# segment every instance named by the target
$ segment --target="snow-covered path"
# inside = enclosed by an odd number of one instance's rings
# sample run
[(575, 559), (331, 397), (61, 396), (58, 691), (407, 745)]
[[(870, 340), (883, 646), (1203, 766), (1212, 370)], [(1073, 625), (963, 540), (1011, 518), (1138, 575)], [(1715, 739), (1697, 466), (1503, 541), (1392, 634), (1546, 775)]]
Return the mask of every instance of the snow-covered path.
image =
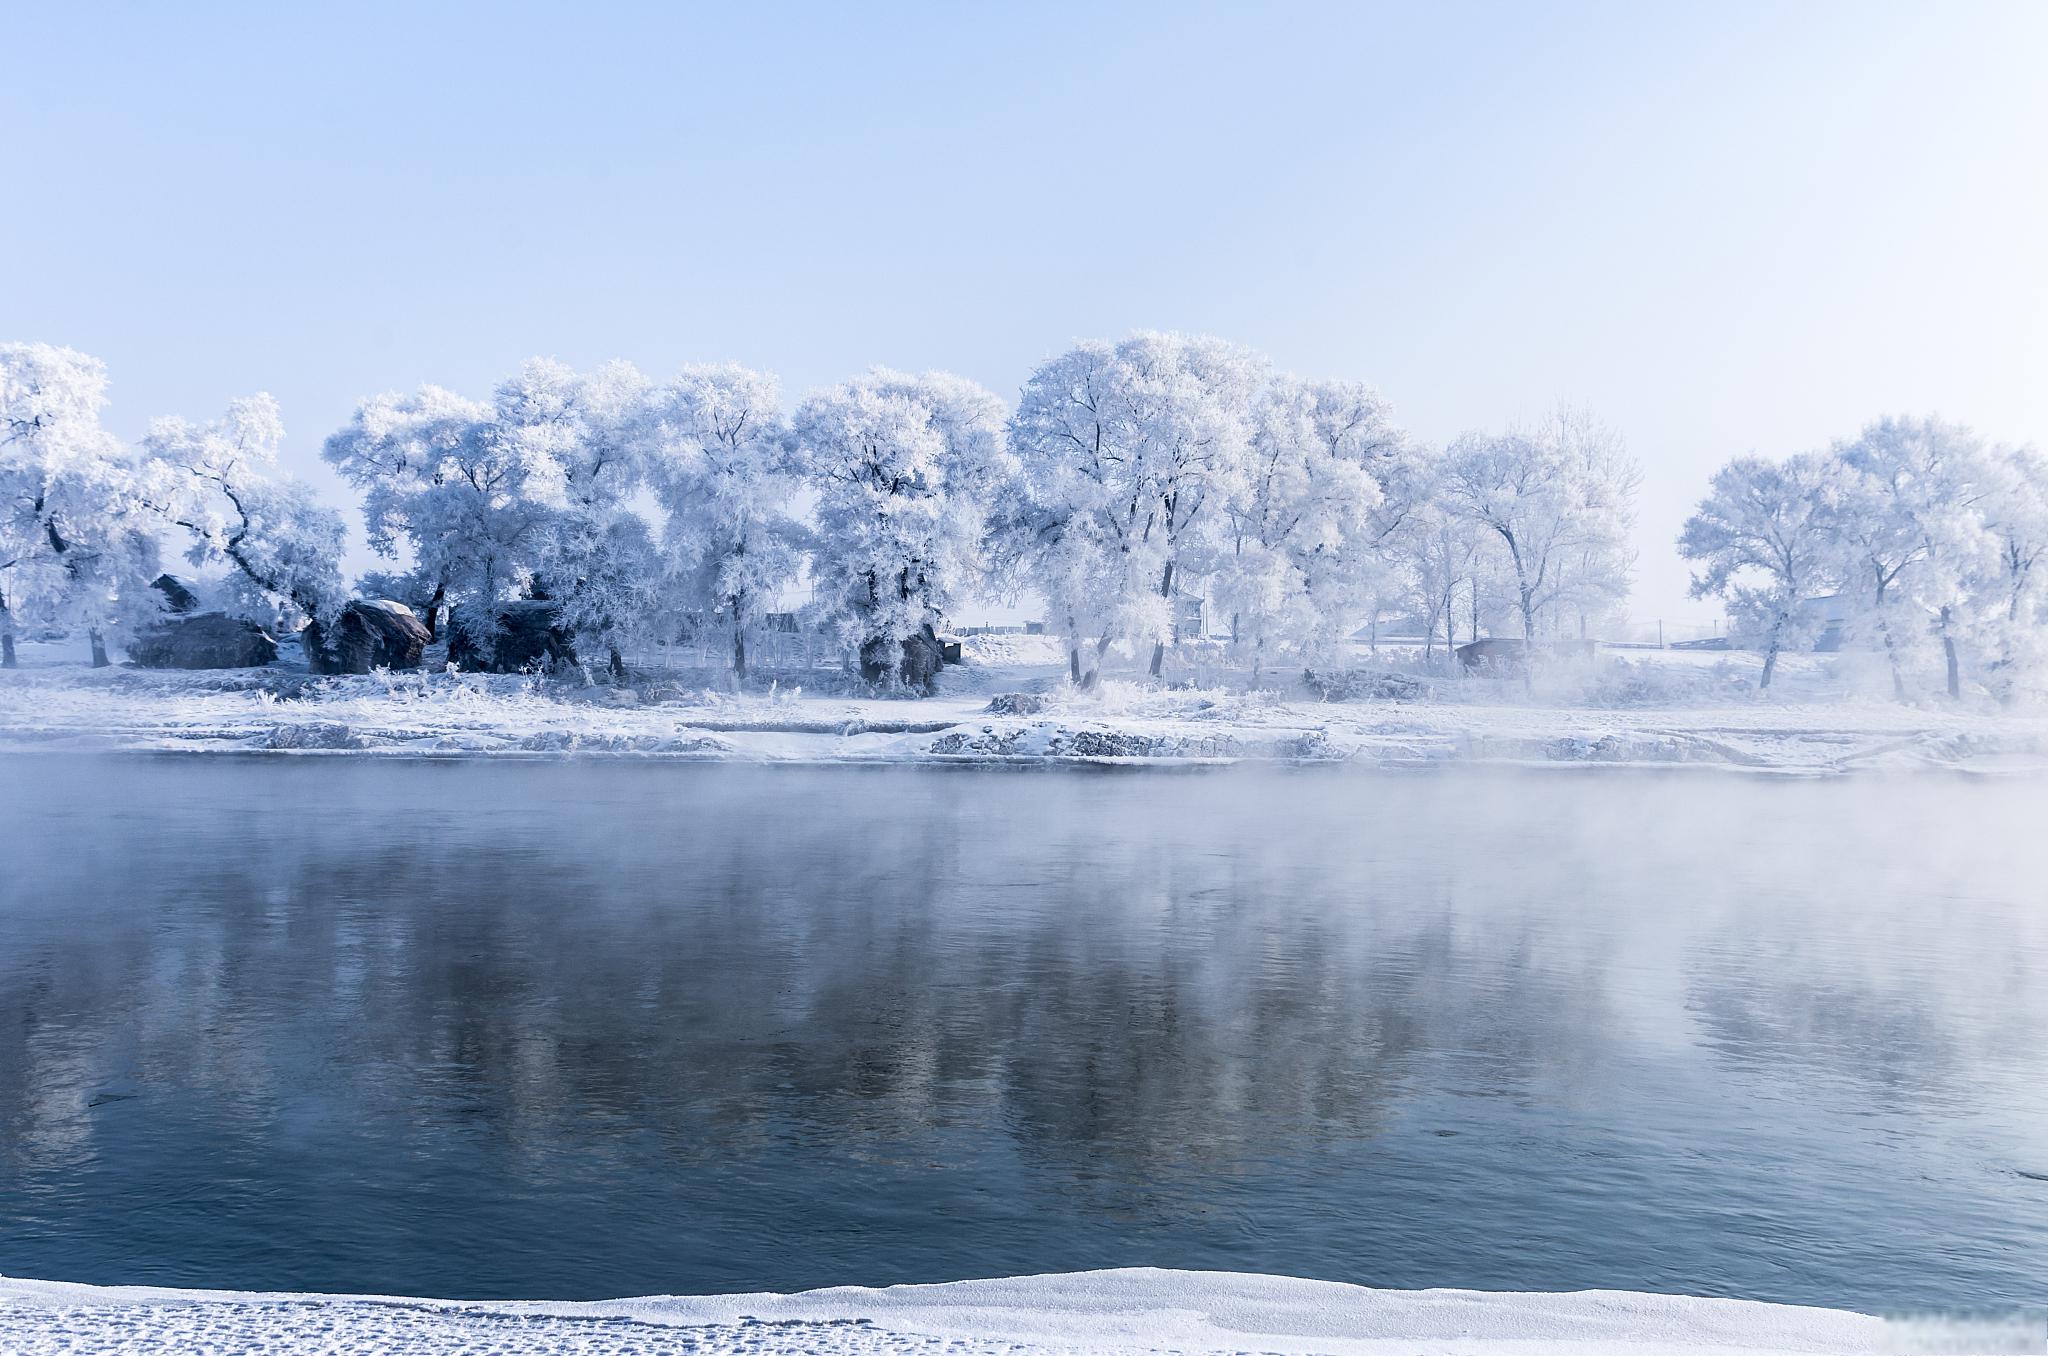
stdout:
[[(1868, 1316), (1813, 1308), (1610, 1292), (1553, 1295), (1377, 1290), (1334, 1283), (1252, 1275), (1132, 1269), (888, 1289), (840, 1288), (799, 1294), (637, 1299), (598, 1303), (472, 1303), (111, 1288), (0, 1280), (0, 1349), (26, 1356), (59, 1353), (195, 1352), (210, 1355), (325, 1352), (524, 1356), (528, 1353), (1012, 1353), (1347, 1353), (1524, 1356), (1782, 1352), (1835, 1353), (1930, 1349), (1928, 1338)], [(2014, 1332), (1987, 1331), (1973, 1350), (2013, 1350)]]

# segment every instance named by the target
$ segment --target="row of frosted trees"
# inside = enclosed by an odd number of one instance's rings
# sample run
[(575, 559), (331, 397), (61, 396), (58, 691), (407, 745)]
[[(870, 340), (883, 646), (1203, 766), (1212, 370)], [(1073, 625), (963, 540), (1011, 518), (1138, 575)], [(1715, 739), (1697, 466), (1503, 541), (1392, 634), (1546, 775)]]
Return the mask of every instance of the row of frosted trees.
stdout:
[[(794, 591), (808, 591), (807, 619), (876, 682), (926, 682), (935, 629), (970, 598), (1034, 598), (1066, 645), (1073, 680), (1092, 685), (1110, 654), (1128, 655), (1158, 676), (1193, 599), (1252, 668), (1326, 654), (1362, 625), (1393, 613), (1420, 618), (1434, 643), (1501, 629), (1532, 639), (1580, 629), (1626, 597), (1635, 469), (1613, 436), (1582, 414), (1430, 450), (1404, 435), (1370, 387), (1279, 374), (1253, 352), (1213, 339), (1143, 332), (1119, 343), (1085, 343), (1034, 370), (1014, 406), (959, 376), (874, 371), (784, 407), (774, 378), (736, 366), (692, 367), (655, 381), (620, 362), (585, 373), (537, 359), (478, 402), (437, 387), (366, 400), (322, 448), (325, 459), (360, 495), (371, 546), (394, 566), (361, 584), (485, 642), (511, 599), (548, 599), (559, 627), (612, 658), (684, 628), (721, 633), (744, 680), (750, 639)], [(102, 634), (130, 631), (155, 616), (154, 578), (166, 536), (183, 536), (193, 562), (219, 568), (241, 614), (318, 638), (344, 605), (341, 519), (275, 466), (282, 425), (267, 396), (238, 402), (211, 424), (161, 419), (131, 451), (99, 426), (106, 374), (95, 360), (44, 345), (0, 346), (0, 633), (22, 618)]]
[(1777, 461), (1743, 456), (1723, 467), (1680, 538), (1681, 554), (1696, 563), (1694, 593), (1727, 601), (1734, 637), (1764, 652), (1763, 686), (1769, 687), (1781, 653), (1810, 647), (1824, 627), (1839, 629), (1842, 642), (1883, 655), (1896, 697), (1910, 698), (1916, 672), (1938, 672), (1949, 697), (1960, 697), (1969, 682), (2010, 701), (2048, 671), (2048, 569), (2035, 568), (2048, 556), (2048, 464), (2033, 449), (1991, 445), (1965, 426), (1937, 419), (1887, 418), (1826, 449)]

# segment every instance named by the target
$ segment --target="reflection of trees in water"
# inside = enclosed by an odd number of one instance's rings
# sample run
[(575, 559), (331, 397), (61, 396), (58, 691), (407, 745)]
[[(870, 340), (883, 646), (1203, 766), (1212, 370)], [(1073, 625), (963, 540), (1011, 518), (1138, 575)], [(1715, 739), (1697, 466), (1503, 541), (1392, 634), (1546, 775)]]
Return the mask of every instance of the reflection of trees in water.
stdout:
[[(57, 894), (121, 900), (83, 934), (53, 912), (33, 938), (34, 964), (1, 972), (1, 1064), (0, 1125), (15, 1130), (66, 1099), (7, 1096), (4, 1087), (78, 1094), (130, 1067), (138, 1087), (218, 1098), (230, 1129), (251, 1132), (311, 1098), (335, 1119), (422, 1118), (516, 1153), (656, 1139), (686, 1159), (811, 1144), (911, 1153), (922, 1134), (993, 1129), (1025, 1159), (1122, 1177), (1239, 1160), (1375, 1132), (1397, 1100), (1442, 1083), (1508, 1096), (1535, 1080), (1568, 1080), (1608, 1042), (1600, 944), (1558, 951), (1539, 909), (1481, 898), (1441, 842), (1418, 842), (1424, 809), (1383, 804), (1388, 839), (1361, 845), (1349, 813), (1311, 794), (1268, 796), (1253, 807), (1211, 785), (1087, 778), (698, 774), (669, 769), (352, 769), (333, 783), (296, 768), (254, 768), (210, 791), (242, 802), (232, 839), (183, 792), (186, 770), (146, 767), (125, 791), (152, 806), (151, 818), (113, 819), (91, 861), (49, 862)], [(291, 789), (326, 796), (326, 815), (297, 814)]]
[(1690, 921), (1682, 961), (1683, 1000), (1701, 1044), (1726, 1066), (1782, 1081), (1802, 1100), (1839, 1093), (1849, 1103), (1907, 1109), (1996, 1104), (1992, 1083), (2039, 1084), (2048, 1016), (2039, 977), (2048, 960), (2048, 912), (2039, 907), (2040, 881), (2048, 877), (2048, 838), (2039, 833), (2039, 788), (2023, 783), (1967, 783), (1931, 778), (1805, 787), (1791, 796), (1792, 814), (1749, 813), (1738, 820), (1724, 807), (1709, 839), (1724, 849), (1700, 880), (1688, 883)]
[[(172, 1279), (378, 1289), (471, 1288), (739, 1288), (1147, 1261), (1346, 1273), (1370, 1262), (1392, 1283), (1562, 1287), (1620, 1280), (1807, 1299), (2023, 1293), (2038, 1226), (2001, 1170), (2038, 1161), (2048, 917), (2015, 876), (2048, 876), (2048, 842), (2016, 837), (1977, 800), (1941, 815), (1901, 788), (1709, 789), (1704, 782), (1022, 777), (586, 766), (128, 765), (130, 779), (54, 760), (0, 790), (0, 824), (20, 825), (0, 951), (0, 1262), (64, 1247), (107, 1280), (189, 1244), (226, 1259)], [(411, 1239), (503, 1238), (444, 1266)], [(1910, 828), (1954, 849), (1902, 853)], [(1909, 1255), (1897, 1237), (1952, 1240)]]
[(1899, 873), (1887, 859), (1865, 859), (1835, 867), (1829, 906), (1797, 908), (1769, 896), (1720, 911), (1694, 940), (1686, 959), (1686, 1002), (1706, 1047), (1720, 1059), (1763, 1076), (1782, 1078), (1810, 1094), (1840, 1084), (1855, 1102), (1878, 1093), (1878, 1104), (1901, 1109), (1967, 1100), (1990, 1077), (2038, 1078), (2048, 1020), (2037, 981), (2048, 952), (2037, 909), (1979, 899), (1967, 910), (1953, 909), (1950, 891)]

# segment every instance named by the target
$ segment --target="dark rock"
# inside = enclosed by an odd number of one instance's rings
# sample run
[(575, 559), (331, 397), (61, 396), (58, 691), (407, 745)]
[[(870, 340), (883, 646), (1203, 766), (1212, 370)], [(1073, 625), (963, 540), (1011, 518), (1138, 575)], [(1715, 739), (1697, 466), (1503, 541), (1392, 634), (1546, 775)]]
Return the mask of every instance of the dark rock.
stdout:
[(989, 714), (1013, 716), (1028, 716), (1040, 714), (1048, 710), (1051, 704), (1049, 698), (1041, 694), (1025, 693), (1004, 693), (992, 696), (986, 710)]
[(425, 625), (408, 606), (388, 600), (355, 600), (346, 606), (328, 639), (328, 667), (333, 673), (366, 674), (375, 669), (401, 670), (419, 667), (425, 647), (432, 640)]
[(944, 646), (928, 624), (918, 633), (897, 642), (884, 638), (872, 639), (862, 646), (859, 668), (863, 679), (872, 685), (887, 682), (894, 674), (904, 687), (921, 690), (928, 695), (935, 690), (937, 677), (945, 663)]
[(1175, 751), (1164, 738), (1129, 732), (1093, 730), (1084, 729), (1072, 732), (1069, 736), (1055, 739), (1052, 751), (1072, 757), (1085, 758), (1119, 758), (1165, 756)]
[(1411, 701), (1425, 694), (1426, 689), (1422, 680), (1416, 676), (1387, 670), (1355, 669), (1336, 671), (1304, 671), (1304, 680), (1309, 689), (1326, 701), (1371, 700)]
[(1469, 671), (1519, 676), (1528, 672), (1532, 656), (1539, 665), (1565, 661), (1590, 661), (1597, 653), (1597, 643), (1592, 641), (1558, 640), (1538, 641), (1533, 649), (1524, 641), (1516, 638), (1487, 637), (1458, 647), (1455, 653), (1462, 666)]
[(278, 725), (251, 741), (253, 747), (282, 751), (312, 750), (317, 751), (359, 750), (369, 746), (360, 734), (340, 723), (315, 721)]
[(217, 669), (260, 667), (274, 662), (278, 653), (277, 642), (255, 623), (216, 611), (169, 619), (147, 628), (128, 648), (129, 657), (139, 665), (152, 668)]
[(452, 619), (449, 660), (463, 670), (505, 673), (537, 672), (578, 663), (570, 636), (556, 625), (560, 606), (552, 600), (518, 600), (502, 605), (497, 618), (497, 634), (488, 641), (488, 649), (471, 636), (459, 617)]
[(184, 581), (165, 572), (153, 580), (151, 586), (161, 594), (165, 611), (173, 615), (186, 615), (196, 611), (199, 601), (197, 593)]
[(1461, 665), (1468, 670), (1488, 670), (1518, 674), (1526, 671), (1527, 655), (1525, 643), (1519, 639), (1490, 637), (1459, 646), (1455, 653)]

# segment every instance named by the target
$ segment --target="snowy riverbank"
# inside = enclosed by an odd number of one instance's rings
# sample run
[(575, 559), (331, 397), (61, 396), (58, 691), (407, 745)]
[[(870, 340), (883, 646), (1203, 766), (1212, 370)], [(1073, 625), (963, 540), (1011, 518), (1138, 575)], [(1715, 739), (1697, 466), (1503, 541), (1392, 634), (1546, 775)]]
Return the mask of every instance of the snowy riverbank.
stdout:
[(796, 1294), (642, 1298), (596, 1303), (438, 1301), (98, 1287), (0, 1279), (0, 1347), (23, 1356), (180, 1350), (227, 1356), (256, 1352), (336, 1351), (451, 1356), (467, 1353), (836, 1353), (1302, 1353), (1464, 1356), (1648, 1356), (1652, 1353), (1999, 1351), (2037, 1349), (2040, 1335), (2021, 1325), (1984, 1324), (1968, 1334), (1827, 1309), (1617, 1292), (1554, 1294), (1380, 1290), (1327, 1282), (1242, 1274), (1129, 1269), (882, 1289), (844, 1287)]
[(88, 667), (74, 657), (32, 653), (22, 669), (0, 673), (0, 749), (340, 753), (425, 756), (528, 756), (566, 753), (765, 762), (1128, 763), (1177, 765), (1261, 760), (1406, 768), (1464, 763), (1677, 766), (1801, 774), (1926, 767), (2019, 772), (2048, 768), (2048, 716), (1968, 707), (1902, 705), (1861, 691), (1816, 657), (1792, 664), (1768, 700), (1752, 691), (1743, 669), (1754, 657), (1645, 652), (1609, 656), (1567, 692), (1530, 692), (1514, 681), (1415, 679), (1361, 663), (1350, 671), (1357, 694), (1326, 700), (1290, 674), (1278, 691), (1245, 691), (1241, 676), (1190, 671), (1170, 688), (1112, 679), (1092, 695), (1065, 687), (1056, 651), (1040, 638), (994, 637), (971, 646), (968, 664), (947, 671), (940, 695), (919, 701), (826, 695), (785, 688), (734, 696), (687, 671), (642, 670), (623, 688), (449, 672), (315, 679), (284, 667), (195, 673)]

